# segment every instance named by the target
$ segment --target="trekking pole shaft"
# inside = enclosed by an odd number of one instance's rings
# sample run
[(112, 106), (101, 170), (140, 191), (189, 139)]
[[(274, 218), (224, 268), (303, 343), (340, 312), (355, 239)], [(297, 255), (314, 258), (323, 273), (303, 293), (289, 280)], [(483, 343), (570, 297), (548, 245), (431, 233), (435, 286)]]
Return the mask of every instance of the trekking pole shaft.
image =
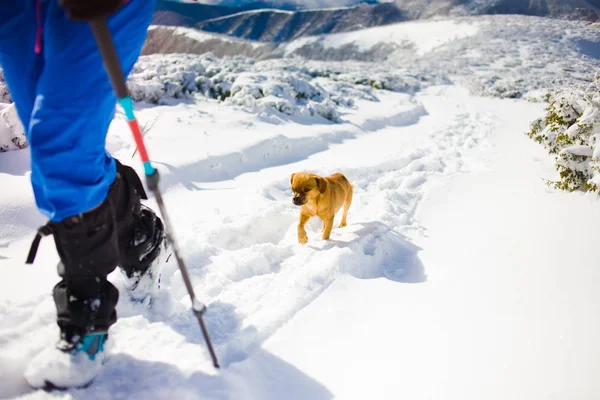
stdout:
[(105, 67), (113, 87), (116, 93), (118, 100), (125, 112), (129, 126), (132, 132), (144, 166), (146, 176), (150, 176), (154, 174), (155, 170), (151, 165), (139, 124), (133, 112), (133, 103), (130, 97), (125, 78), (121, 67), (116, 49), (112, 40), (111, 34), (107, 24), (102, 18), (91, 22), (90, 24), (104, 62)]
[(108, 26), (103, 18), (89, 22), (103, 59), (105, 67), (118, 98), (119, 102), (124, 110), (138, 149), (143, 162), (148, 186), (155, 196), (161, 214), (164, 220), (167, 240), (171, 243), (175, 257), (191, 300), (194, 313), (196, 315), (215, 368), (220, 367), (204, 322), (202, 317), (206, 307), (197, 300), (187, 269), (174, 237), (170, 219), (167, 213), (161, 193), (158, 186), (159, 180), (159, 173), (151, 164), (144, 142), (141, 130), (134, 114), (132, 101), (127, 88), (126, 82)]
[(127, 87), (126, 82), (120, 63), (112, 62), (110, 60), (118, 60), (118, 56), (112, 38), (109, 28), (104, 19), (98, 19), (90, 22), (90, 24), (101, 54), (104, 61), (105, 67), (117, 96), (119, 99), (124, 98), (129, 96), (129, 92)]

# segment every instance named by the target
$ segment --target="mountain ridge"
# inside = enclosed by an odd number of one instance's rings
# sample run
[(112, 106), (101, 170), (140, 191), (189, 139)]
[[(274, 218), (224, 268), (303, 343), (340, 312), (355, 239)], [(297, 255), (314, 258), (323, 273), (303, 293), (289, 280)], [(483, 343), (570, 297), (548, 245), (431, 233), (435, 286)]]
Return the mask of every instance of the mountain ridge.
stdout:
[(152, 24), (188, 27), (193, 27), (204, 31), (227, 35), (249, 40), (280, 43), (306, 36), (353, 31), (366, 28), (413, 20), (474, 15), (515, 14), (594, 22), (599, 21), (600, 0), (397, 0), (389, 3), (367, 4), (331, 9), (308, 10), (274, 9), (272, 3), (258, 2), (235, 8), (220, 6), (208, 6), (199, 4), (179, 3), (163, 0), (158, 3)]

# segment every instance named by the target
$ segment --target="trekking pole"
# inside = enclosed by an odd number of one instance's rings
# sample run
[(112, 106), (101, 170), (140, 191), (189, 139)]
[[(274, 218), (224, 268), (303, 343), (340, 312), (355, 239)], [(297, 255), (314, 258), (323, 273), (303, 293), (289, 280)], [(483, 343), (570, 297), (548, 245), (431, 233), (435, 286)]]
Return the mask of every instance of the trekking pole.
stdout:
[(123, 108), (142, 160), (148, 187), (154, 194), (162, 216), (164, 220), (167, 238), (172, 245), (174, 254), (190, 297), (193, 311), (197, 318), (215, 368), (220, 368), (202, 316), (206, 310), (206, 306), (196, 299), (193, 287), (184, 261), (180, 255), (173, 233), (172, 227), (158, 186), (159, 182), (159, 173), (152, 165), (149, 159), (139, 124), (135, 117), (133, 103), (126, 85), (125, 79), (109, 28), (104, 19), (97, 19), (90, 23), (104, 62), (104, 64), (118, 98), (118, 102)]

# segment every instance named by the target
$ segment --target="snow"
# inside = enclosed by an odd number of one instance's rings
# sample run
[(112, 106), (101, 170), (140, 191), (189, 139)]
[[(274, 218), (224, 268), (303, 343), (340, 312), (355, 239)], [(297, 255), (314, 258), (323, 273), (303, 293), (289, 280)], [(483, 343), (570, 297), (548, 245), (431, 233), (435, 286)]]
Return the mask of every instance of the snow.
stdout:
[(192, 309), (197, 312), (203, 312), (206, 308), (206, 306), (195, 298), (193, 302), (192, 303)]
[[(51, 290), (57, 279), (55, 267), (58, 260), (51, 238), (42, 241), (34, 266), (22, 266), (34, 233), (45, 221), (36, 210), (29, 183), (29, 149), (0, 154), (0, 186), (4, 188), (0, 202), (0, 356), (0, 399), (130, 398), (165, 399), (341, 399), (388, 398), (463, 400), (597, 398), (600, 394), (599, 294), (600, 274), (594, 252), (600, 215), (597, 195), (559, 192), (546, 187), (541, 179), (555, 175), (552, 156), (525, 135), (531, 122), (544, 115), (545, 103), (475, 96), (472, 85), (453, 85), (443, 77), (422, 83), (432, 64), (415, 64), (409, 68), (422, 69), (418, 78), (387, 63), (305, 61), (300, 65), (297, 59), (256, 61), (240, 57), (217, 59), (209, 55), (157, 55), (141, 58), (129, 82), (137, 91), (137, 111), (151, 158), (160, 173), (163, 196), (198, 299), (193, 306), (174, 259), (163, 268), (161, 289), (150, 310), (121, 296), (117, 309), (120, 319), (111, 329), (109, 357), (93, 384), (85, 389), (49, 394), (27, 388), (23, 375), (29, 360), (54, 344), (58, 336)], [(300, 170), (325, 175), (340, 171), (356, 186), (346, 228), (334, 228), (331, 241), (319, 241), (317, 218), (308, 223), (308, 245), (297, 244), (298, 208), (292, 204), (289, 176)], [(572, 50), (558, 57), (553, 46), (546, 65), (522, 64), (529, 77), (518, 87), (526, 93), (549, 85), (559, 66), (570, 64), (574, 75), (585, 76), (597, 63)], [(143, 175), (125, 119), (119, 113), (111, 125), (106, 149)], [(488, 55), (489, 46), (509, 49), (508, 33), (526, 29), (518, 20), (491, 45), (478, 32), (459, 64), (484, 75), (501, 68), (479, 65), (475, 54)], [(206, 304), (204, 318), (222, 368), (215, 371), (191, 307)], [(552, 35), (567, 25), (541, 22), (535, 37), (505, 57), (514, 61), (523, 51), (541, 48), (544, 28)], [(461, 38), (445, 49), (429, 50), (443, 64), (449, 62), (452, 45), (468, 46)], [(566, 49), (572, 37), (591, 35), (586, 27), (563, 33)], [(125, 281), (117, 270), (108, 278), (124, 293)], [(426, 49), (435, 42), (424, 35), (422, 43), (415, 35), (416, 48)], [(393, 91), (375, 89), (391, 82), (407, 90)], [(477, 29), (507, 20), (483, 18)], [(328, 119), (316, 110), (327, 106)]]
[(565, 150), (570, 153), (579, 156), (588, 157), (592, 157), (593, 153), (593, 149), (588, 146), (580, 145), (576, 146), (571, 146), (564, 149)]
[[(408, 45), (413, 47), (420, 56), (438, 47), (449, 42), (475, 35), (478, 31), (477, 26), (471, 23), (448, 20), (447, 21), (425, 22), (409, 22), (387, 26), (378, 27), (346, 33), (333, 34), (324, 36), (322, 43), (326, 48), (339, 47), (350, 44), (356, 45), (360, 51), (367, 51), (383, 42), (389, 42)], [(307, 37), (295, 40), (285, 46), (286, 54), (290, 54), (299, 48), (315, 41), (320, 37)]]
[[(485, 154), (486, 162), (468, 173), (443, 178), (432, 183), (414, 216), (426, 230), (413, 241), (421, 250), (418, 256), (427, 276), (427, 282), (420, 285), (401, 285), (385, 278), (367, 282), (351, 275), (335, 281), (320, 297), (296, 315), (294, 319), (264, 344), (266, 349), (315, 377), (338, 398), (484, 399), (503, 399), (596, 398), (600, 389), (596, 377), (600, 369), (595, 338), (600, 328), (594, 316), (600, 311), (596, 288), (600, 280), (596, 258), (592, 255), (596, 239), (592, 233), (600, 220), (597, 197), (553, 192), (540, 185), (540, 177), (553, 174), (552, 164), (543, 150), (521, 134), (528, 124), (528, 116), (542, 111), (539, 105), (510, 101), (480, 100), (468, 103), (473, 113), (492, 110), (493, 137)], [(423, 97), (426, 108), (431, 111), (431, 100)]]
[(87, 385), (91, 382), (101, 369), (108, 352), (103, 352), (96, 355), (92, 361), (85, 352), (80, 352), (74, 357), (55, 348), (48, 347), (35, 358), (35, 361), (30, 363), (24, 373), (29, 383), (37, 388), (41, 388), (45, 387), (47, 381), (60, 388), (73, 387), (83, 387)]

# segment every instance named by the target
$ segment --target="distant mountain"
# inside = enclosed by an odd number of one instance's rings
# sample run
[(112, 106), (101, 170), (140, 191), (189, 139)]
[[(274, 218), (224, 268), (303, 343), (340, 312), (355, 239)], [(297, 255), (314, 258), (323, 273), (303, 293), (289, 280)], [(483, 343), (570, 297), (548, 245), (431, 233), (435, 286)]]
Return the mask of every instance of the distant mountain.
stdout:
[(161, 0), (158, 4), (153, 24), (192, 27), (207, 31), (252, 40), (275, 42), (284, 42), (304, 36), (351, 31), (405, 21), (438, 17), (495, 14), (516, 14), (575, 20), (599, 21), (600, 0), (397, 0), (390, 3), (364, 4), (346, 8), (300, 11), (292, 10), (293, 6), (288, 4), (287, 9), (273, 9), (273, 3), (265, 2), (255, 2), (239, 7), (208, 6), (199, 4), (183, 3)]
[[(245, 1), (232, 0), (219, 2), (219, 5), (207, 5), (202, 3), (190, 1), (158, 0), (155, 11), (153, 23), (157, 25), (178, 26), (192, 27), (200, 22), (212, 19), (254, 10), (278, 10), (297, 11), (307, 8), (302, 5), (311, 4), (318, 5), (332, 2), (329, 0), (308, 0), (296, 1), (289, 0), (255, 1), (251, 0)], [(360, 4), (378, 4), (380, 0), (337, 0), (336, 2), (355, 5)]]
[(197, 28), (205, 31), (224, 34), (251, 40), (275, 42), (284, 42), (304, 36), (343, 32), (351, 31), (376, 26), (385, 25), (410, 19), (405, 10), (400, 9), (391, 3), (386, 4), (359, 6), (351, 8), (296, 12), (273, 10), (263, 10), (246, 12), (225, 17), (208, 20), (196, 24)]
[[(347, 7), (362, 4), (375, 4), (385, 2), (389, 2), (392, 0), (168, 0), (169, 2), (182, 3), (190, 3), (229, 7), (230, 8), (242, 8), (246, 7), (261, 8), (269, 8), (289, 10), (304, 10), (309, 9)], [(258, 6), (256, 4), (263, 4)]]
[(226, 16), (249, 10), (264, 8), (269, 8), (265, 3), (254, 3), (253, 6), (235, 7), (218, 6), (206, 5), (198, 3), (192, 3), (163, 0), (158, 0), (153, 18), (153, 24), (158, 25), (193, 27), (200, 22), (210, 19)]

